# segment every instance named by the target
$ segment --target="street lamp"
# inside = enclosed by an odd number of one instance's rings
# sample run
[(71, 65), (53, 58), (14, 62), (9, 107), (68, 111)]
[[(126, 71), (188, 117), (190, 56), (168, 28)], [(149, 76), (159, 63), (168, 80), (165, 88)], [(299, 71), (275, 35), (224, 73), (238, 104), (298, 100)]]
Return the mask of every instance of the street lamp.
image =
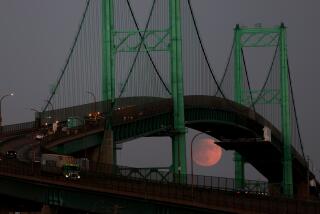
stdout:
[(0, 99), (0, 127), (2, 127), (2, 121), (1, 106), (2, 102), (5, 98), (10, 96), (14, 96), (14, 93), (10, 93), (10, 94), (3, 95)]
[(41, 115), (40, 111), (36, 110), (38, 109), (32, 108), (25, 108), (27, 109), (35, 112), (35, 123), (37, 128), (40, 128), (41, 126)]
[[(51, 114), (54, 114), (53, 110), (54, 112), (54, 107), (50, 100), (42, 100), (48, 104), (46, 105), (50, 105), (51, 107)], [(52, 116), (50, 115), (46, 117), (50, 120), (47, 122), (51, 121)]]
[(37, 113), (38, 113), (40, 112), (36, 109), (34, 108), (30, 108), (28, 109)]
[(315, 183), (311, 182), (312, 179), (310, 179), (310, 170), (314, 175), (314, 179), (316, 178), (316, 174), (312, 171), (314, 171), (313, 169), (313, 165), (314, 167), (312, 160), (311, 160), (309, 155), (307, 155), (306, 158), (308, 170), (307, 171), (307, 178), (308, 186), (307, 184), (308, 189), (307, 190), (308, 194), (310, 194), (310, 187), (313, 187), (310, 185)]
[(209, 131), (204, 131), (206, 132), (201, 132), (196, 134), (192, 139), (190, 145), (191, 143), (190, 148), (190, 155), (191, 159), (190, 162), (191, 172), (191, 176), (192, 192), (192, 198), (193, 196), (193, 143), (197, 137), (203, 134), (207, 134), (211, 132)]
[(96, 97), (94, 93), (90, 91), (86, 91), (86, 93), (90, 94), (93, 98), (94, 100), (94, 112), (96, 112)]
[(52, 112), (54, 109), (53, 105), (50, 100), (44, 100), (44, 102), (48, 103), (51, 107)]

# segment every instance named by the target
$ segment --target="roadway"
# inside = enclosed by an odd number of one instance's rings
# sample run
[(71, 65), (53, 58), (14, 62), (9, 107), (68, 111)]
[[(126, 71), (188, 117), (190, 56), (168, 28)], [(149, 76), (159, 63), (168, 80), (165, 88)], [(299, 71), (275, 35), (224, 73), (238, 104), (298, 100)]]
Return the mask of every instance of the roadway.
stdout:
[(0, 151), (3, 155), (4, 156), (7, 151), (16, 151), (17, 153), (17, 159), (21, 161), (29, 162), (33, 160), (39, 160), (39, 149), (40, 141), (34, 138), (37, 133), (38, 132), (31, 132), (26, 134), (17, 136), (2, 142), (0, 145)]

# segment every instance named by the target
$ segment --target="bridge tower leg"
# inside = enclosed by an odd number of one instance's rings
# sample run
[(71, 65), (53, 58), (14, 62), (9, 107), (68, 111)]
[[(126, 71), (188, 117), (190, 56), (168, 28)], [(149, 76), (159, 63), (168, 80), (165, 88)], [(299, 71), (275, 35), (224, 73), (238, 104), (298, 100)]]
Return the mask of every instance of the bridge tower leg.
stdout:
[(283, 146), (283, 185), (282, 183), (283, 189), (283, 193), (287, 196), (293, 196), (293, 186), (292, 165), (291, 142), (291, 127), (289, 99), (289, 89), (288, 70), (287, 57), (286, 34), (286, 28), (282, 22), (280, 29), (280, 80), (281, 102), (281, 122)]
[[(243, 77), (242, 64), (241, 39), (241, 35), (239, 25), (236, 25), (236, 26), (234, 30), (234, 39), (235, 39), (234, 43), (235, 47), (234, 56), (234, 101), (238, 103), (242, 103), (243, 89)], [(235, 184), (236, 188), (241, 188), (244, 186), (245, 176), (244, 165), (245, 163), (242, 156), (238, 153), (236, 152), (234, 153), (235, 173)]]
[(57, 208), (54, 207), (49, 205), (43, 204), (42, 208), (41, 209), (41, 214), (52, 214), (57, 213), (56, 210), (57, 212)]
[(114, 59), (113, 36), (113, 0), (103, 0), (102, 3), (102, 42), (103, 40), (102, 47), (102, 92), (103, 100), (108, 101), (113, 101), (115, 97), (115, 78)]
[[(114, 62), (115, 56), (113, 30), (114, 32), (114, 27), (113, 0), (103, 0), (101, 4), (102, 12), (102, 74), (102, 92), (103, 100), (108, 102), (108, 104), (113, 103), (115, 98), (115, 73)], [(112, 128), (111, 130), (110, 118), (107, 118), (106, 124), (107, 123), (102, 143), (99, 149), (99, 162), (106, 164), (116, 164), (116, 152), (114, 146)], [(112, 111), (112, 104), (109, 110)]]
[(186, 154), (185, 131), (184, 102), (183, 72), (182, 63), (182, 48), (181, 25), (181, 15), (180, 0), (170, 0), (170, 4), (169, 8), (170, 12), (170, 33), (171, 37), (170, 50), (171, 72), (171, 83), (173, 104), (174, 120), (174, 133), (172, 145), (172, 150), (173, 172), (176, 173), (186, 174)]

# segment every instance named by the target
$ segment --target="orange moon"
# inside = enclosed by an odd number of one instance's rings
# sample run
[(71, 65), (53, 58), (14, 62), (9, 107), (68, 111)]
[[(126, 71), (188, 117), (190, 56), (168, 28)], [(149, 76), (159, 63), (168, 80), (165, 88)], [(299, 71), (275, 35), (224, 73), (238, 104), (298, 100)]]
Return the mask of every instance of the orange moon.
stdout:
[(207, 139), (202, 139), (195, 144), (193, 148), (193, 161), (198, 165), (207, 167), (212, 166), (216, 164), (220, 161), (222, 154), (222, 150), (220, 146), (216, 145), (212, 139), (206, 138)]

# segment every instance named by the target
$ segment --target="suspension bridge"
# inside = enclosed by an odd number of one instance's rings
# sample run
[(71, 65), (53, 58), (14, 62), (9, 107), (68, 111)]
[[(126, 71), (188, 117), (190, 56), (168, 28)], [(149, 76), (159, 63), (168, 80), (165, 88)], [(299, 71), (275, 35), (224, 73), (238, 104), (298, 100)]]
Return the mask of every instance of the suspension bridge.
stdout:
[[(235, 26), (233, 41), (222, 78), (218, 79), (206, 51), (193, 9), (194, 0), (151, 0), (150, 9), (144, 26), (140, 26), (130, 0), (87, 0), (74, 40), (60, 74), (54, 83), (43, 112), (38, 112), (34, 122), (1, 127), (1, 139), (7, 143), (26, 142), (31, 133), (46, 129), (46, 135), (37, 146), (33, 140), (29, 140), (30, 147), (24, 150), (22, 162), (4, 161), (0, 163), (1, 185), (0, 194), (18, 198), (29, 202), (48, 205), (43, 212), (51, 212), (53, 208), (72, 209), (89, 212), (133, 213), (173, 213), (318, 213), (320, 209), (316, 192), (309, 192), (309, 181), (316, 178), (310, 170), (304, 153), (292, 86), (286, 39), (286, 26), (282, 23), (278, 26), (268, 28)], [(186, 127), (207, 133), (219, 140), (218, 144), (225, 149), (234, 151), (235, 179), (230, 179), (187, 174)], [(116, 149), (118, 145), (140, 137), (169, 136), (172, 140), (172, 165), (161, 168), (152, 167), (145, 169), (123, 167), (117, 166)], [(38, 156), (45, 152), (82, 156), (85, 152), (94, 165), (86, 175), (80, 181), (71, 182), (41, 174), (39, 165), (32, 161), (31, 153)], [(247, 49), (268, 49), (274, 51), (269, 67), (265, 69), (263, 84), (259, 86), (252, 81), (247, 63)], [(249, 163), (268, 179), (268, 183), (245, 180), (244, 163)], [(269, 139), (265, 139), (263, 128), (271, 132)], [(20, 196), (23, 190), (31, 194), (24, 197)], [(72, 129), (68, 125), (72, 122), (76, 124)], [(241, 194), (248, 191), (248, 187), (252, 194)], [(55, 125), (61, 128), (53, 131)]]

